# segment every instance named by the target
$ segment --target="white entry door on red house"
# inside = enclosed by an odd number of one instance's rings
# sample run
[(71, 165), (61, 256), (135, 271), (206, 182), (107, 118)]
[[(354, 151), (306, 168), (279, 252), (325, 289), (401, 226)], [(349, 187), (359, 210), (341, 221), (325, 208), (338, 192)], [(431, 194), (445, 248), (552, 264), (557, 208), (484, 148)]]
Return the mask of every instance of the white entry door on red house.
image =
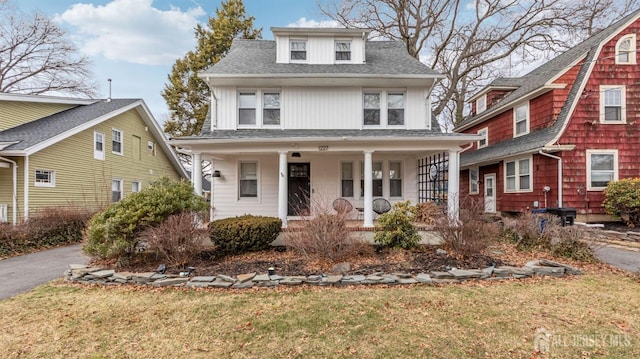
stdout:
[(496, 174), (486, 174), (484, 177), (484, 205), (486, 213), (496, 213), (496, 199), (495, 188)]

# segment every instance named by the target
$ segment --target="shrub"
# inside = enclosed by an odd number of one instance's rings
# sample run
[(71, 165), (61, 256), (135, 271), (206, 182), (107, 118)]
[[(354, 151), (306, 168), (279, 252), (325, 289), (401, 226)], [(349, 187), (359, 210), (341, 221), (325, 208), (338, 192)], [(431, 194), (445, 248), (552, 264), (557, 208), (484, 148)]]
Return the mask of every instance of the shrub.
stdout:
[(640, 225), (640, 178), (627, 178), (617, 181), (613, 181), (609, 182), (604, 192), (605, 198), (603, 203), (608, 214), (621, 217), (625, 220), (628, 226), (632, 227)]
[(349, 216), (347, 211), (339, 211), (335, 212), (326, 206), (315, 202), (313, 211), (316, 215), (312, 217), (301, 217), (300, 228), (291, 228), (285, 234), (285, 245), (293, 249), (304, 256), (327, 260), (334, 263), (345, 260), (351, 257), (367, 251), (372, 251), (371, 246), (347, 228), (346, 222)]
[(212, 242), (216, 245), (216, 249), (228, 254), (241, 253), (264, 250), (270, 248), (270, 244), (276, 239), (281, 229), (282, 223), (280, 218), (246, 215), (241, 217), (228, 218), (214, 221), (209, 224), (210, 235)]
[(200, 220), (197, 213), (191, 212), (183, 212), (181, 213), (172, 215), (159, 224), (146, 229), (139, 235), (139, 240), (146, 245), (146, 250), (155, 253), (157, 257), (170, 266), (177, 267), (184, 267), (196, 256), (204, 249), (204, 241), (207, 236), (207, 230), (201, 227)]
[(376, 233), (374, 237), (374, 242), (384, 247), (390, 247), (407, 249), (411, 249), (417, 247), (421, 238), (412, 222), (416, 212), (416, 207), (411, 205), (409, 201), (395, 203), (390, 211), (379, 216), (376, 221)]
[(158, 224), (173, 214), (189, 211), (201, 213), (208, 208), (207, 202), (201, 197), (196, 195), (188, 181), (175, 181), (164, 177), (138, 192), (129, 194), (120, 201), (112, 204), (103, 211), (97, 214), (91, 219), (85, 236), (86, 240), (83, 249), (89, 255), (103, 259), (119, 259), (133, 254), (138, 241), (137, 235), (142, 231), (150, 226)]
[(444, 216), (442, 207), (431, 201), (424, 202), (416, 204), (416, 211), (414, 221), (418, 223), (433, 224), (437, 223), (439, 220), (443, 219)]
[(457, 257), (466, 259), (482, 253), (491, 243), (495, 239), (499, 236), (499, 228), (497, 223), (487, 220), (482, 214), (484, 207), (481, 202), (469, 198), (461, 201), (458, 221), (445, 216), (436, 223), (436, 230), (441, 236), (443, 248), (450, 251)]

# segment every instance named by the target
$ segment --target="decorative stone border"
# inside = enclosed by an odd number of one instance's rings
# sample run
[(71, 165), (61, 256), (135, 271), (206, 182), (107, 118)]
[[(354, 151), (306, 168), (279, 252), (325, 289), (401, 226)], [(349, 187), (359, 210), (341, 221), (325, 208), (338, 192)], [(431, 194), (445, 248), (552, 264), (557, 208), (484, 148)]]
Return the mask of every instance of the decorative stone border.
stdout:
[(322, 274), (307, 276), (286, 276), (251, 273), (241, 274), (234, 277), (220, 274), (215, 276), (182, 276), (168, 275), (155, 272), (136, 273), (126, 272), (117, 272), (113, 270), (72, 264), (65, 274), (65, 279), (72, 282), (107, 285), (129, 284), (146, 285), (157, 287), (176, 286), (195, 287), (230, 288), (239, 289), (257, 287), (293, 286), (302, 284), (324, 286), (359, 285), (392, 284), (414, 284), (419, 283), (432, 285), (441, 284), (458, 283), (469, 280), (490, 280), (488, 281), (526, 278), (534, 276), (549, 276), (562, 277), (566, 275), (576, 275), (583, 274), (580, 270), (571, 266), (548, 260), (543, 259), (529, 262), (522, 268), (508, 266), (492, 267), (467, 270), (454, 268), (447, 271), (434, 271), (415, 275), (406, 273), (374, 273), (367, 275), (332, 275)]

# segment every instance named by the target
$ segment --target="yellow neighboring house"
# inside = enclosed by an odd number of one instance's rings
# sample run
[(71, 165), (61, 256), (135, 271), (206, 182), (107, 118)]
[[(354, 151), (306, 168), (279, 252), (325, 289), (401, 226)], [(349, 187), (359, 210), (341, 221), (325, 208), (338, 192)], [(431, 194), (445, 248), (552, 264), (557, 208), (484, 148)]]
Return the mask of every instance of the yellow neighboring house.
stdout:
[(95, 210), (149, 185), (149, 183), (164, 176), (176, 179), (187, 178), (187, 174), (173, 150), (165, 141), (164, 135), (142, 99), (119, 99), (101, 100), (10, 94), (0, 94), (0, 221), (15, 223), (25, 220), (38, 211), (56, 206), (73, 206)]

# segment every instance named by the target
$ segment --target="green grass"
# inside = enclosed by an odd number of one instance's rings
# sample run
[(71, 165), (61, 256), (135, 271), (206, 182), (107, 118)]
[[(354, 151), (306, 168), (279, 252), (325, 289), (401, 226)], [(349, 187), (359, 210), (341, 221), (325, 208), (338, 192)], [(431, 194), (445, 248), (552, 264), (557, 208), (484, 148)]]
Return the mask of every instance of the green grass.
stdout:
[[(409, 358), (530, 358), (534, 357), (575, 358), (585, 357), (631, 358), (640, 356), (640, 284), (631, 278), (609, 273), (591, 273), (567, 279), (550, 278), (487, 284), (480, 283), (439, 287), (420, 286), (319, 288), (308, 287), (231, 291), (223, 290), (145, 289), (130, 287), (94, 287), (52, 283), (0, 303), (0, 358), (152, 358), (186, 357), (193, 358)], [(548, 354), (534, 353), (534, 337), (536, 328), (545, 327), (557, 339)], [(603, 343), (576, 342), (566, 346), (566, 341), (595, 334), (608, 336)], [(616, 339), (624, 340), (613, 346)]]

